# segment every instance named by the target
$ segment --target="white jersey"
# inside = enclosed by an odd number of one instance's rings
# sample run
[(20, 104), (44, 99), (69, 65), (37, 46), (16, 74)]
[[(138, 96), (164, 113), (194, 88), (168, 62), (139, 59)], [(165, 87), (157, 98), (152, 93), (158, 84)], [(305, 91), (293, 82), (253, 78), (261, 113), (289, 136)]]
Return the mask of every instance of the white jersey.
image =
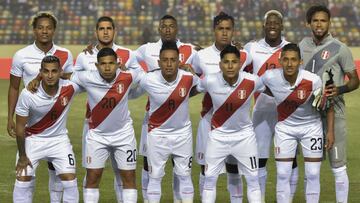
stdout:
[(148, 93), (150, 102), (148, 132), (152, 131), (158, 135), (173, 135), (180, 134), (182, 135), (191, 133), (191, 123), (189, 117), (189, 94), (192, 87), (196, 86), (199, 80), (199, 78), (188, 72), (179, 69), (176, 80), (169, 83), (163, 77), (160, 70), (156, 70), (145, 75), (140, 82), (140, 86)]
[(66, 124), (69, 108), (75, 94), (80, 92), (83, 90), (79, 86), (69, 81), (64, 80), (60, 80), (58, 92), (53, 96), (48, 95), (44, 90), (40, 84), (38, 91), (34, 94), (30, 92), (25, 88), (22, 91), (19, 97), (16, 107), (15, 111), (18, 116), (28, 117), (28, 119), (25, 130), (25, 135), (29, 136), (33, 135), (37, 137), (41, 137), (45, 138), (52, 137), (62, 136), (67, 134)]
[(72, 72), (73, 66), (73, 59), (72, 55), (70, 51), (66, 49), (53, 44), (53, 46), (46, 54), (36, 46), (34, 41), (34, 43), (23, 48), (16, 52), (13, 58), (11, 67), (10, 74), (22, 78), (25, 86), (38, 75), (39, 71), (41, 67), (41, 63), (42, 59), (46, 56), (51, 55), (57, 56), (60, 60), (60, 66), (62, 67), (63, 71), (67, 73)]
[[(158, 62), (160, 53), (160, 50), (163, 44), (161, 38), (159, 41), (152, 43), (148, 43), (140, 46), (136, 51), (136, 57), (138, 62), (144, 62), (146, 65), (146, 69), (147, 71), (151, 71), (159, 68)], [(189, 64), (193, 66), (194, 68), (198, 66), (198, 59), (197, 52), (191, 44), (183, 43), (178, 40), (177, 39), (176, 43), (179, 50), (179, 58), (181, 63), (185, 64)]]
[[(247, 43), (243, 48), (248, 51), (251, 56), (252, 60), (250, 64), (246, 69), (250, 72), (259, 76), (259, 77), (263, 75), (267, 70), (279, 68), (281, 67), (279, 61), (282, 49), (285, 45), (290, 43), (283, 38), (280, 44), (276, 47), (272, 47), (266, 42), (264, 38), (258, 41), (254, 41)], [(262, 95), (255, 94), (256, 99), (256, 103), (254, 107), (254, 111), (268, 111), (272, 112), (276, 111), (276, 106), (273, 98)]]
[(275, 69), (266, 72), (261, 78), (264, 84), (269, 88), (273, 95), (275, 99), (277, 107), (278, 115), (278, 121), (288, 126), (294, 127), (302, 125), (320, 121), (320, 114), (312, 106), (313, 97), (312, 96), (314, 91), (322, 87), (322, 82), (319, 76), (310, 72), (300, 69), (295, 83), (292, 87), (290, 84), (284, 77), (283, 74), (283, 69)]
[[(97, 55), (99, 51), (95, 46), (92, 50), (93, 54), (81, 52), (78, 56), (74, 67), (74, 71), (88, 71), (97, 70), (97, 68), (94, 63), (97, 63)], [(136, 59), (135, 53), (129, 49), (115, 44), (113, 44), (112, 49), (117, 53), (118, 57), (118, 61), (120, 64), (124, 64), (128, 68), (136, 68), (140, 67)]]
[(103, 79), (98, 71), (88, 71), (74, 72), (71, 78), (71, 80), (87, 90), (88, 98), (88, 102), (91, 114), (89, 120), (89, 128), (90, 132), (100, 136), (111, 136), (130, 131), (132, 128), (132, 120), (130, 117), (130, 113), (128, 109), (128, 93), (131, 85), (138, 83), (144, 73), (140, 67), (135, 69), (130, 69), (126, 71), (117, 70), (115, 79), (109, 83)]
[(244, 72), (240, 72), (237, 82), (231, 86), (225, 81), (222, 72), (206, 75), (197, 87), (198, 91), (207, 92), (211, 95), (214, 110), (212, 114), (211, 123), (211, 127), (214, 132), (222, 134), (233, 133), (248, 129), (252, 129), (252, 123), (250, 116), (251, 96), (257, 91), (263, 91), (265, 88), (261, 80), (257, 76)]

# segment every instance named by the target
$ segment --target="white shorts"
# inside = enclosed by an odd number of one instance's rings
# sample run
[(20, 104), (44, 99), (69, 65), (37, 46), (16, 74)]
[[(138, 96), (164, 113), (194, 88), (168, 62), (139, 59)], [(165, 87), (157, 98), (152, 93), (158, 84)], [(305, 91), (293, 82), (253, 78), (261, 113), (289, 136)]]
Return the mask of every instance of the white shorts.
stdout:
[(147, 154), (147, 142), (148, 126), (148, 112), (145, 112), (145, 114), (144, 119), (142, 124), (141, 135), (139, 149), (139, 155), (145, 156), (146, 158)]
[(181, 176), (187, 176), (191, 175), (192, 157), (192, 137), (191, 133), (182, 135), (176, 135), (160, 136), (151, 132), (148, 134), (147, 141), (148, 148), (147, 152), (148, 156), (149, 172), (150, 177), (155, 178), (160, 178), (165, 175), (165, 171), (164, 171), (166, 163), (169, 158), (172, 158), (174, 165), (174, 173)]
[(209, 136), (207, 143), (207, 148), (205, 156), (206, 165), (205, 170), (205, 176), (218, 176), (221, 172), (224, 167), (226, 157), (232, 156), (236, 159), (240, 174), (246, 175), (257, 176), (258, 172), (258, 164), (257, 145), (255, 135), (252, 129), (232, 134), (222, 134), (212, 131)]
[(277, 112), (273, 111), (259, 111), (255, 110), (254, 109), (252, 118), (254, 129), (254, 131), (256, 136), (258, 147), (259, 158), (269, 158), (270, 154), (271, 143), (272, 143), (274, 133), (274, 129), (277, 122)]
[[(76, 164), (75, 156), (69, 139), (67, 135), (62, 135), (58, 137), (48, 138), (40, 138), (33, 135), (25, 138), (25, 148), (27, 156), (32, 164), (33, 168), (29, 166), (27, 168), (27, 176), (35, 176), (36, 169), (38, 166), (40, 160), (45, 160), (52, 163), (56, 171), (56, 175), (68, 173), (75, 174)], [(17, 154), (16, 158), (16, 162), (18, 161), (19, 155)], [(20, 175), (25, 176), (24, 172)]]
[(106, 160), (112, 155), (116, 163), (117, 168), (121, 170), (136, 170), (136, 160), (137, 156), (136, 147), (136, 141), (133, 128), (131, 128), (129, 132), (120, 135), (112, 136), (100, 136), (93, 133), (89, 131), (85, 138), (85, 151), (83, 159), (84, 160), (85, 168), (95, 169), (100, 168), (104, 168)]
[(308, 124), (295, 127), (290, 127), (286, 125), (282, 122), (278, 122), (275, 128), (274, 149), (275, 158), (294, 158), (296, 154), (298, 142), (300, 142), (302, 148), (303, 156), (310, 158), (322, 158), (323, 154), (323, 133), (322, 124), (320, 120), (319, 121)]
[(196, 159), (197, 163), (201, 165), (205, 165), (205, 159), (204, 154), (205, 156), (207, 142), (208, 136), (211, 130), (211, 126), (209, 121), (204, 117), (200, 119), (198, 127), (196, 143), (196, 148), (195, 152), (196, 154)]

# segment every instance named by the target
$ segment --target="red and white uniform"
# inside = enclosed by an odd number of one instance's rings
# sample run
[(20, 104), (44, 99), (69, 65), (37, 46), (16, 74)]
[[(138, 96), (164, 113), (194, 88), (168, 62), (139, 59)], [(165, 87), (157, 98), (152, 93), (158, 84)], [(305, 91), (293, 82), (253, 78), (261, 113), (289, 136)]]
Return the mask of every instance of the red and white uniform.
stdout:
[[(201, 119), (198, 126), (196, 146), (196, 159), (199, 164), (205, 165), (204, 152), (205, 154), (206, 148), (207, 138), (210, 131), (210, 122), (212, 111), (212, 103), (210, 95), (207, 93), (205, 93), (202, 103)], [(205, 76), (212, 73), (216, 73), (220, 72), (219, 62), (220, 62), (220, 51), (216, 47), (214, 43), (213, 45), (201, 50), (198, 52), (199, 60), (199, 68), (194, 70), (197, 74)], [(251, 61), (249, 54), (244, 50), (240, 50), (240, 61), (242, 64), (241, 70), (248, 66)], [(231, 162), (233, 160), (228, 160)]]
[(103, 79), (98, 71), (92, 71), (74, 72), (70, 79), (87, 90), (89, 107), (91, 113), (89, 119), (89, 129), (85, 139), (85, 157), (82, 158), (86, 160), (86, 168), (103, 168), (106, 160), (111, 152), (113, 152), (119, 169), (130, 170), (135, 169), (136, 165), (136, 159), (134, 159), (136, 152), (136, 142), (132, 122), (128, 108), (128, 93), (131, 85), (138, 83), (143, 74), (142, 69), (139, 68), (126, 71), (117, 70), (115, 79), (109, 83)]
[[(259, 158), (269, 158), (272, 139), (274, 132), (275, 125), (277, 121), (276, 105), (273, 97), (271, 97), (263, 93), (255, 93), (256, 102), (254, 106), (252, 118), (255, 132), (258, 144)], [(289, 43), (289, 42), (282, 38), (282, 42), (276, 47), (272, 47), (266, 43), (265, 39), (260, 39), (262, 40), (247, 43), (244, 48), (248, 51), (251, 56), (252, 60), (250, 65), (246, 69), (256, 75), (261, 76), (268, 70), (273, 69), (280, 68), (279, 60), (282, 49), (282, 47)]]
[(75, 157), (67, 133), (66, 123), (70, 105), (75, 94), (76, 94), (83, 90), (77, 85), (71, 82), (63, 80), (59, 80), (59, 88), (55, 96), (48, 95), (40, 84), (38, 91), (34, 94), (25, 89), (23, 89), (19, 97), (15, 111), (18, 116), (29, 117), (25, 129), (25, 145), (26, 153), (34, 168), (28, 167), (27, 170), (27, 175), (32, 176), (34, 175), (40, 160), (45, 160), (53, 162), (57, 174), (70, 173), (75, 173)]
[(148, 128), (147, 141), (147, 152), (150, 169), (150, 176), (154, 178), (162, 177), (164, 174), (164, 170), (165, 164), (169, 156), (173, 155), (175, 165), (174, 172), (179, 175), (186, 176), (190, 175), (191, 171), (192, 151), (192, 133), (191, 122), (189, 116), (189, 95), (190, 91), (198, 82), (198, 77), (182, 70), (178, 70), (177, 78), (172, 82), (167, 82), (163, 77), (160, 70), (156, 70), (145, 75), (140, 82), (140, 86), (148, 93), (150, 102)]
[(205, 156), (206, 169), (205, 176), (217, 176), (224, 166), (224, 162), (225, 158), (231, 155), (239, 162), (240, 168), (243, 175), (257, 175), (257, 146), (250, 116), (251, 97), (255, 92), (264, 90), (264, 85), (258, 77), (245, 72), (240, 72), (237, 82), (231, 86), (225, 81), (221, 72), (205, 76), (201, 81), (197, 89), (202, 92), (208, 92), (212, 98), (213, 110), (211, 120), (211, 131), (208, 138)]
[(52, 48), (46, 53), (45, 53), (36, 46), (34, 41), (34, 43), (25, 47), (16, 52), (13, 58), (10, 74), (22, 78), (25, 86), (38, 75), (41, 67), (41, 62), (44, 57), (48, 55), (52, 55), (57, 56), (60, 60), (60, 64), (64, 72), (69, 73), (67, 72), (72, 72), (73, 66), (73, 59), (72, 55), (70, 51), (64, 48), (58, 46), (54, 44)]
[[(148, 43), (141, 46), (136, 50), (136, 56), (137, 60), (145, 65), (144, 69), (147, 71), (152, 71), (160, 68), (158, 64), (159, 57), (161, 48), (163, 43), (162, 43), (161, 38), (159, 41), (152, 43)], [(198, 57), (197, 52), (191, 44), (183, 43), (178, 39), (176, 43), (179, 50), (179, 58), (181, 63), (185, 64), (189, 64), (196, 69), (199, 65), (198, 64)], [(146, 146), (148, 119), (148, 112), (147, 112), (149, 103), (147, 104), (145, 115), (143, 122), (141, 136), (139, 151), (139, 155), (147, 156), (146, 153), (147, 148)]]
[(319, 112), (316, 111), (312, 106), (313, 97), (312, 96), (314, 91), (322, 87), (322, 82), (319, 76), (304, 70), (300, 69), (295, 83), (292, 87), (288, 81), (284, 78), (282, 69), (274, 69), (276, 70), (267, 71), (261, 78), (263, 82), (270, 90), (274, 96), (277, 107), (278, 117), (278, 121), (275, 127), (275, 158), (291, 158), (295, 157), (297, 142), (299, 140), (303, 150), (304, 157), (318, 158), (322, 157), (322, 125)]

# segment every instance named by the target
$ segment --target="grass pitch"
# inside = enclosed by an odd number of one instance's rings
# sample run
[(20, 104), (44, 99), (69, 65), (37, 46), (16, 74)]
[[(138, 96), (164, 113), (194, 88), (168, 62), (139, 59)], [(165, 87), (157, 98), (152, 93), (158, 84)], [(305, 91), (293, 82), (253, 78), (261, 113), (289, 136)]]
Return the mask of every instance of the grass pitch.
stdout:
[[(0, 202), (12, 202), (12, 194), (15, 177), (15, 157), (17, 148), (15, 139), (8, 136), (6, 131), (7, 115), (7, 100), (8, 80), (0, 80), (0, 110), (0, 147), (0, 172), (1, 176), (0, 181)], [(360, 145), (360, 139), (356, 136), (360, 135), (360, 126), (358, 122), (360, 121), (360, 107), (358, 103), (360, 96), (359, 90), (346, 95), (347, 109), (348, 133), (348, 173), (350, 181), (350, 189), (349, 202), (355, 203), (360, 202), (360, 175), (359, 171), (360, 165), (360, 158), (358, 154), (358, 149)], [(67, 124), (71, 141), (73, 146), (77, 161), (77, 174), (80, 196), (80, 200), (82, 203), (82, 181), (86, 172), (81, 166), (81, 138), (82, 126), (85, 113), (85, 106), (86, 94), (82, 94), (77, 96), (71, 107), (70, 113)], [(321, 178), (321, 195), (320, 202), (328, 203), (335, 202), (334, 180), (328, 162), (326, 161), (322, 163)], [(48, 185), (48, 175), (46, 162), (41, 162), (36, 174), (36, 188), (33, 202), (49, 202)], [(113, 186), (113, 173), (110, 165), (108, 162), (102, 178), (100, 189), (100, 202), (116, 202)], [(144, 113), (144, 109), (146, 101), (146, 97), (144, 96), (129, 102), (130, 109), (138, 142), (140, 137), (141, 125)], [(272, 157), (268, 163), (267, 202), (275, 202), (276, 196), (275, 192), (276, 184), (275, 163)], [(166, 169), (166, 175), (163, 179), (162, 190), (162, 202), (167, 203), (172, 202), (171, 176), (172, 172), (170, 162)], [(195, 143), (196, 129), (199, 118), (199, 113), (202, 96), (198, 95), (190, 100), (191, 119), (193, 124), (193, 135)], [(217, 202), (229, 202), (229, 197), (226, 187), (226, 176), (223, 175), (219, 178), (217, 190)], [(300, 177), (294, 203), (298, 203), (305, 202), (303, 191), (303, 161), (300, 156), (299, 161)], [(194, 161), (192, 174), (195, 191), (195, 197), (194, 202), (200, 202), (198, 183), (199, 167)], [(142, 157), (138, 155), (137, 178), (139, 202), (142, 202), (141, 187), (141, 181)]]

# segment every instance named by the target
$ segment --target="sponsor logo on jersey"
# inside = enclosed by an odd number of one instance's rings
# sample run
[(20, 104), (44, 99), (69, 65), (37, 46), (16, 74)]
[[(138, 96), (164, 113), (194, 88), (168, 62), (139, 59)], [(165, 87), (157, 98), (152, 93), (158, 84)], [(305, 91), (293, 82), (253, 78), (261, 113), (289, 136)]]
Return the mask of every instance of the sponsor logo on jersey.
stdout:
[(322, 50), (321, 57), (324, 61), (325, 60), (329, 58), (330, 56), (330, 51), (324, 50), (323, 52)]
[(185, 87), (181, 87), (183, 88), (179, 88), (179, 96), (181, 97), (185, 97), (187, 93), (187, 91)]
[(123, 93), (125, 88), (123, 83), (119, 83), (117, 87), (117, 91), (120, 95), (121, 94)]
[(246, 96), (246, 90), (242, 89), (241, 88), (238, 92), (238, 98), (242, 100), (246, 98), (247, 94)]
[(61, 100), (61, 104), (62, 106), (66, 106), (68, 103), (68, 99), (65, 95), (65, 97), (62, 97)]
[(298, 89), (300, 90), (297, 90), (297, 97), (302, 100), (306, 98), (306, 90), (302, 89)]

